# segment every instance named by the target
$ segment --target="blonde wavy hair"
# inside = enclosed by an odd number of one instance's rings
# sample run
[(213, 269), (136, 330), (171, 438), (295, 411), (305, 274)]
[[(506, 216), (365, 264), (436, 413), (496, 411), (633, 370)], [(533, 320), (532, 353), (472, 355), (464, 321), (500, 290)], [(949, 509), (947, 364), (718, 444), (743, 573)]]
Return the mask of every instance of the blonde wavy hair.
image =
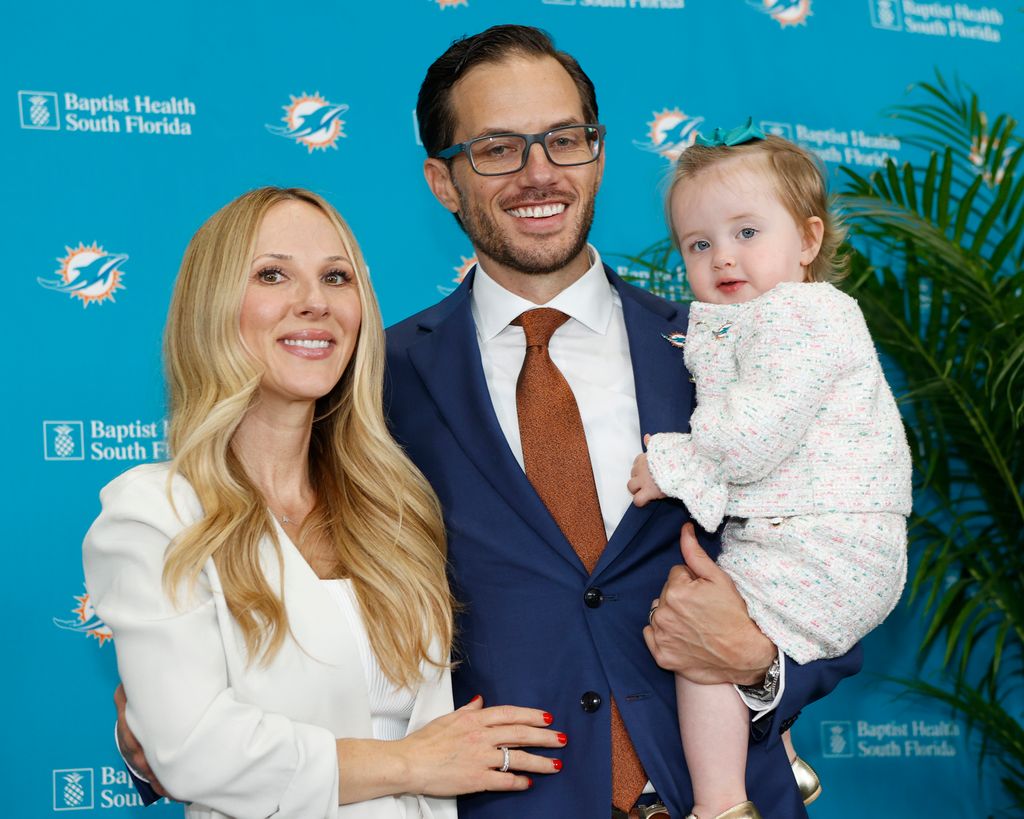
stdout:
[(316, 404), (309, 453), (309, 473), (318, 501), (302, 527), (300, 539), (309, 533), (331, 545), (339, 576), (351, 576), (375, 656), (389, 680), (407, 687), (421, 680), (421, 663), (445, 663), (452, 641), (452, 602), (445, 571), (446, 541), (439, 503), (428, 483), (389, 434), (383, 415), (384, 335), (380, 312), (359, 247), (344, 220), (325, 200), (307, 190), (264, 187), (245, 194), (218, 211), (197, 232), (186, 249), (171, 301), (165, 335), (172, 469), (191, 482), (205, 515), (175, 538), (167, 552), (163, 576), (165, 590), (174, 598), (184, 585), (193, 588), (208, 558), (214, 559), (229, 610), (241, 628), (250, 659), (268, 663), (281, 647), (289, 626), (280, 590), (272, 589), (260, 566), (259, 543), (269, 536), (283, 572), (281, 549), (267, 502), (245, 472), (230, 443), (245, 414), (259, 399), (262, 369), (244, 347), (240, 333), (240, 308), (260, 226), (268, 210), (283, 201), (303, 201), (323, 213), (334, 225), (353, 264), (363, 317), (353, 357), (337, 385)]
[(670, 209), (671, 197), (676, 188), (726, 159), (740, 157), (762, 160), (761, 165), (772, 179), (779, 199), (799, 227), (804, 225), (809, 217), (821, 218), (824, 228), (822, 242), (818, 253), (807, 269), (807, 280), (813, 282), (836, 282), (845, 277), (847, 260), (839, 251), (847, 232), (827, 192), (824, 176), (816, 157), (796, 144), (780, 137), (769, 134), (765, 139), (755, 140), (733, 146), (711, 146), (693, 145), (684, 150), (675, 164), (665, 201), (666, 217), (675, 246), (679, 247), (678, 237), (672, 224)]

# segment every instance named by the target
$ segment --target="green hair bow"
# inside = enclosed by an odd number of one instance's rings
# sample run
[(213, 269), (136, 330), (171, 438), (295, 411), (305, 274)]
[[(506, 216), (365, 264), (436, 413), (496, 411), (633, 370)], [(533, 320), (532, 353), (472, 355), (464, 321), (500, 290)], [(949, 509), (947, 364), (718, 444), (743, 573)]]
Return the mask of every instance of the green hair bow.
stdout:
[(730, 147), (757, 140), (764, 140), (767, 136), (761, 129), (753, 125), (752, 118), (748, 118), (746, 124), (727, 130), (716, 128), (708, 138), (700, 134), (696, 138), (696, 144), (705, 147), (718, 147), (725, 146)]

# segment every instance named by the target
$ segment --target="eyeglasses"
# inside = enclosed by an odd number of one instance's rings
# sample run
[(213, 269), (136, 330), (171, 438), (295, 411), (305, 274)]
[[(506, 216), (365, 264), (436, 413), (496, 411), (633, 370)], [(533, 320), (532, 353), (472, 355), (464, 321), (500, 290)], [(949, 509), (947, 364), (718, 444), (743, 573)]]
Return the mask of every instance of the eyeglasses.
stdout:
[(542, 133), (530, 134), (499, 134), (484, 136), (451, 146), (436, 154), (436, 158), (450, 159), (465, 151), (474, 171), (480, 175), (493, 176), (515, 173), (525, 168), (531, 146), (535, 143), (541, 144), (549, 162), (561, 166), (576, 166), (592, 163), (598, 159), (606, 127), (599, 124), (584, 124), (557, 127)]

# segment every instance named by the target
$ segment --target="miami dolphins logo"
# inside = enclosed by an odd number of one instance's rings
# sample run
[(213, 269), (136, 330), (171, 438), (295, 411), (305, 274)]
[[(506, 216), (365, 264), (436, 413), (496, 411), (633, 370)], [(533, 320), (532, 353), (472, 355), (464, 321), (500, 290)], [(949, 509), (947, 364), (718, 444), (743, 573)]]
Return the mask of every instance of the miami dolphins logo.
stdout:
[(80, 243), (77, 248), (65, 247), (67, 255), (57, 260), (61, 267), (56, 271), (57, 279), (37, 278), (38, 283), (45, 288), (68, 294), (72, 298), (81, 300), (84, 308), (95, 302), (114, 301), (114, 292), (125, 287), (120, 283), (123, 272), (119, 267), (130, 257), (121, 253), (108, 253), (96, 243), (86, 246)]
[[(460, 255), (461, 263), (452, 268), (456, 273), (456, 277), (450, 280), (457, 285), (461, 283), (472, 269), (478, 262), (477, 256), (475, 254), (469, 257), (465, 257)], [(447, 295), (454, 291), (454, 287), (443, 285), (438, 285), (437, 288), (440, 294)]]
[(648, 142), (633, 141), (635, 145), (642, 149), (659, 154), (671, 162), (675, 162), (683, 151), (694, 143), (700, 124), (704, 122), (704, 117), (690, 117), (677, 108), (654, 112), (654, 119), (649, 123)]
[(345, 104), (333, 104), (317, 93), (310, 95), (304, 92), (299, 97), (290, 96), (291, 102), (284, 107), (285, 115), (282, 119), (286, 127), (266, 125), (267, 130), (275, 135), (291, 139), (306, 146), (309, 152), (331, 148), (337, 149), (337, 142), (339, 138), (348, 136), (343, 132), (344, 121), (339, 117), (350, 108)]
[(770, 16), (783, 28), (798, 25), (806, 25), (806, 20), (811, 14), (811, 0), (747, 0), (749, 5)]
[(468, 6), (468, 0), (435, 0), (440, 9), (453, 8), (459, 6)]
[(90, 600), (88, 592), (81, 595), (75, 595), (75, 599), (79, 605), (71, 610), (76, 617), (72, 619), (63, 619), (53, 618), (54, 625), (63, 629), (85, 634), (89, 637), (95, 638), (102, 647), (106, 641), (113, 639), (111, 629), (96, 614)]

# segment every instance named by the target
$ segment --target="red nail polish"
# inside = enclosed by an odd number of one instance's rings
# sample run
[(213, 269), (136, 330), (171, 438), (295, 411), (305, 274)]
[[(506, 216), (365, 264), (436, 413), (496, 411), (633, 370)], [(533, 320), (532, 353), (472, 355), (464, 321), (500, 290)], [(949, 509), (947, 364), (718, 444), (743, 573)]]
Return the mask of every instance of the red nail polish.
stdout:
[(475, 702), (481, 699), (481, 695), (478, 694), (478, 695), (473, 696), (469, 703)]
[(562, 769), (563, 765), (562, 761), (559, 759), (551, 759), (554, 770), (559, 771)]
[(564, 733), (558, 733), (557, 736), (558, 741), (564, 746), (567, 742), (567, 735)]
[(548, 725), (552, 724), (553, 720), (553, 715), (547, 712), (543, 713), (543, 721)]
[(528, 777), (527, 778), (527, 788), (532, 788), (533, 786), (533, 782), (532, 778)]

